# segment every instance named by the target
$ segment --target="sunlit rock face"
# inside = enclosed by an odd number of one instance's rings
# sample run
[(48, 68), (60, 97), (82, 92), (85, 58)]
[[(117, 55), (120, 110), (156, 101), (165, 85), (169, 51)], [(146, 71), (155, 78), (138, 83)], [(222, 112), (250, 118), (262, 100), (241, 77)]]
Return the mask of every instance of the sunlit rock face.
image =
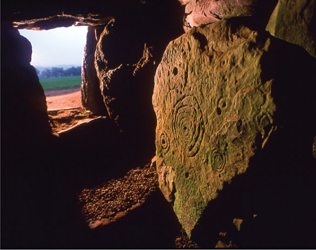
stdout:
[(258, 0), (244, 0), (240, 1), (236, 0), (221, 1), (215, 0), (204, 0), (200, 1), (194, 0), (189, 0), (187, 1), (180, 1), (185, 7), (185, 25), (186, 29), (189, 27), (194, 27), (208, 24), (219, 21), (223, 19), (228, 19), (233, 17), (244, 16), (252, 16), (255, 12), (257, 5)]
[(307, 50), (312, 56), (316, 57), (316, 33), (315, 29), (316, 25), (316, 17), (315, 13), (316, 5), (316, 0), (302, 0), (298, 1), (290, 0), (279, 0), (271, 16), (268, 24), (266, 28), (271, 34), (276, 37), (301, 46)]
[(249, 159), (259, 150), (264, 147), (275, 127), (273, 119), (276, 108), (271, 93), (271, 88), (275, 80), (270, 76), (264, 75), (263, 70), (262, 59), (268, 54), (271, 41), (269, 37), (260, 35), (256, 32), (242, 25), (237, 26), (227, 21), (221, 21), (202, 28), (195, 28), (169, 44), (155, 75), (155, 85), (153, 99), (153, 103), (157, 118), (156, 140), (157, 169), (159, 177), (159, 186), (165, 196), (173, 205), (174, 211), (189, 236), (207, 204), (216, 197), (223, 188), (224, 182), (230, 182), (236, 175), (243, 174), (249, 166)]

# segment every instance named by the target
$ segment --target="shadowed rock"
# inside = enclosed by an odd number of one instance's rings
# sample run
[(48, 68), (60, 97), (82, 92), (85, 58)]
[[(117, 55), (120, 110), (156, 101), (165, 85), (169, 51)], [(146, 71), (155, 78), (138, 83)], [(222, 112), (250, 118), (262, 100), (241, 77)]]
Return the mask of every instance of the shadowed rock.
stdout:
[[(154, 83), (153, 76), (157, 66), (157, 62), (161, 59), (162, 54), (169, 39), (179, 33), (181, 28), (181, 22), (176, 21), (168, 27), (161, 24), (169, 24), (173, 17), (171, 16), (168, 8), (175, 10), (178, 8), (177, 4), (170, 2), (155, 2), (136, 10), (137, 16), (122, 12), (118, 17), (112, 19), (104, 29), (96, 46), (95, 57), (95, 66), (100, 83), (100, 87), (103, 100), (109, 118), (114, 120), (127, 139), (130, 144), (139, 147), (144, 147), (147, 149), (154, 150), (154, 143), (155, 118), (151, 103), (152, 92)], [(163, 20), (160, 18), (164, 16)]]
[(82, 69), (82, 78), (81, 91), (82, 105), (87, 109), (91, 111), (96, 114), (105, 114), (106, 112), (105, 106), (103, 102), (96, 70), (94, 64), (94, 56), (97, 40), (97, 33), (100, 28), (88, 27), (87, 40), (85, 47), (84, 59)]
[(31, 60), (32, 48), (31, 43), (24, 37), (19, 34), (17, 30), (3, 27), (2, 32), (2, 80), (1, 78), (2, 98), (2, 111), (3, 119), (2, 123), (3, 129), (7, 131), (6, 135), (16, 136), (16, 133), (27, 134), (35, 134), (35, 135), (43, 133), (50, 134), (51, 132), (47, 112), (46, 98), (42, 87), (37, 76), (35, 68), (30, 65)]
[(315, 16), (316, 0), (287, 1), (279, 0), (277, 5), (274, 10), (271, 16), (268, 24), (266, 30), (270, 32), (270, 34), (276, 37), (300, 46), (301, 46), (313, 56), (316, 57), (316, 33), (315, 29), (316, 23), (316, 14)]
[[(68, 200), (64, 199), (63, 180), (60, 174), (61, 170), (56, 162), (51, 160), (50, 154), (56, 153), (57, 139), (52, 134), (47, 113), (46, 99), (34, 67), (30, 65), (32, 49), (30, 42), (25, 38), (19, 35), (18, 31), (8, 27), (2, 27), (1, 33), (2, 51), (2, 64), (1, 95), (2, 99), (1, 144), (6, 146), (1, 148), (1, 202), (6, 205), (1, 207), (2, 247), (12, 247), (17, 248), (22, 247), (31, 248), (44, 246), (50, 240), (54, 241), (67, 230), (66, 221), (71, 217), (67, 212)], [(64, 226), (61, 230), (60, 225)]]

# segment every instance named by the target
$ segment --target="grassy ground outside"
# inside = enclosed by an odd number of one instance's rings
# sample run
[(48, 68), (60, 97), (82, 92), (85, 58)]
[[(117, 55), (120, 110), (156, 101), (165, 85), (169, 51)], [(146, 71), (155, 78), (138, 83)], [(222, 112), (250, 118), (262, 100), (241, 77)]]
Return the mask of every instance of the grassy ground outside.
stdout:
[(81, 83), (81, 76), (71, 76), (67, 77), (63, 77), (49, 78), (45, 78), (39, 79), (44, 91), (51, 90), (69, 89), (72, 88), (80, 87)]

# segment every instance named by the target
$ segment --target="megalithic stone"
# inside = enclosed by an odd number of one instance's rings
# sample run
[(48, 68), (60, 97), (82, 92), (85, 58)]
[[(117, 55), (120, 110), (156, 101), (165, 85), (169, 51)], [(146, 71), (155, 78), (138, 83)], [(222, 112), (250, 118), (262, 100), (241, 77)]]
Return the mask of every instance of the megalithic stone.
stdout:
[(157, 168), (159, 179), (159, 186), (166, 199), (171, 203), (179, 221), (189, 236), (199, 219), (204, 209), (210, 201), (215, 199), (223, 188), (224, 183), (229, 183), (237, 175), (245, 173), (249, 165), (249, 159), (259, 150), (264, 147), (270, 136), (275, 131), (274, 116), (276, 106), (271, 94), (271, 87), (274, 83), (273, 73), (264, 74), (262, 60), (269, 52), (271, 40), (268, 34), (261, 34), (241, 24), (233, 23), (229, 21), (221, 21), (203, 27), (193, 28), (177, 39), (170, 42), (165, 51), (161, 62), (156, 71), (153, 104), (157, 119), (156, 143)]
[(311, 55), (316, 58), (316, 45), (315, 41), (316, 37), (316, 31), (315, 27), (316, 23), (316, 17), (315, 13), (316, 5), (316, 0), (307, 0), (293, 1), (279, 0), (273, 12), (267, 25), (266, 29), (271, 35), (294, 44), (298, 45), (302, 47)]

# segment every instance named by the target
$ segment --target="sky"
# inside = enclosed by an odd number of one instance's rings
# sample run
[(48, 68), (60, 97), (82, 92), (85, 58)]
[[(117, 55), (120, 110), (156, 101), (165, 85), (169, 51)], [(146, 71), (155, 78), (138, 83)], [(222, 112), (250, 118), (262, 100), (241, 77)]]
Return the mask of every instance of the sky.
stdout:
[(45, 31), (19, 30), (20, 34), (25, 37), (31, 42), (32, 46), (32, 59), (31, 63), (33, 66), (44, 67), (52, 67), (56, 66), (65, 65), (81, 66), (83, 61), (84, 49), (86, 42), (87, 26), (82, 26), (78, 27), (72, 26), (68, 28), (57, 28)]

